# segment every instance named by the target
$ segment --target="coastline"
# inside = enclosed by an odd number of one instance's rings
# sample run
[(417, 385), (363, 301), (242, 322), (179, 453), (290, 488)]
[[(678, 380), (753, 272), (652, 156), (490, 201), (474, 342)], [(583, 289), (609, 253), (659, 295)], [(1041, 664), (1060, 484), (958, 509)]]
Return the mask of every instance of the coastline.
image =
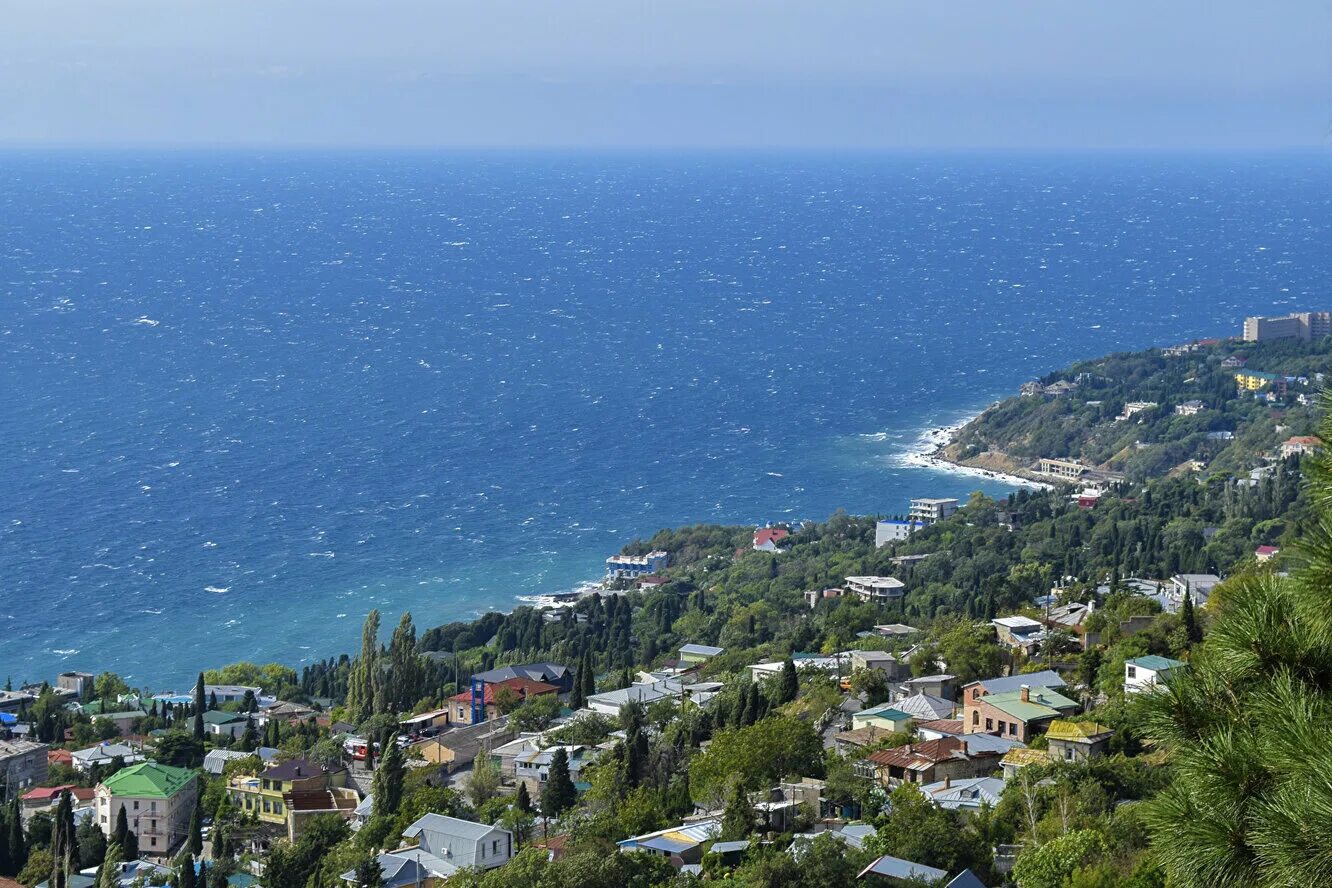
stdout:
[(954, 442), (958, 432), (992, 407), (993, 403), (983, 409), (969, 414), (951, 424), (927, 430), (922, 433), (913, 447), (896, 460), (897, 465), (952, 474), (957, 476), (981, 478), (1014, 486), (1040, 490), (1049, 489), (1054, 485), (1019, 475), (971, 466), (951, 460), (944, 455), (948, 445)]

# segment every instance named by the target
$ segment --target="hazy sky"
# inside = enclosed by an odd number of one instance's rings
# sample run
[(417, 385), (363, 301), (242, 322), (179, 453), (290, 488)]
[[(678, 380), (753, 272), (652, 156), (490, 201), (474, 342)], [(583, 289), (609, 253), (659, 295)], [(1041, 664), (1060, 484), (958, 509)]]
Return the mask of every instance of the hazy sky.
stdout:
[(0, 7), (0, 142), (24, 144), (294, 144), (340, 146), (650, 146), (894, 148), (1263, 148), (1332, 145), (1332, 0), (859, 0), (733, 0), (360, 0), (7, 0)]

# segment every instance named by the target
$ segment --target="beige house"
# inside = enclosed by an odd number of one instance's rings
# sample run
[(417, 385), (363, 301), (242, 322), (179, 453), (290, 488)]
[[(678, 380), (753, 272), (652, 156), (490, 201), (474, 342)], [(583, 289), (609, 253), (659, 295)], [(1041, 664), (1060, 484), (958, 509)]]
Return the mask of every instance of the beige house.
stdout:
[(169, 857), (186, 838), (190, 820), (196, 804), (197, 782), (194, 771), (148, 762), (144, 762), (121, 770), (98, 785), (95, 792), (95, 809), (98, 825), (108, 837), (114, 832), (121, 808), (125, 810), (129, 828), (138, 837), (140, 856), (146, 859), (161, 860)]

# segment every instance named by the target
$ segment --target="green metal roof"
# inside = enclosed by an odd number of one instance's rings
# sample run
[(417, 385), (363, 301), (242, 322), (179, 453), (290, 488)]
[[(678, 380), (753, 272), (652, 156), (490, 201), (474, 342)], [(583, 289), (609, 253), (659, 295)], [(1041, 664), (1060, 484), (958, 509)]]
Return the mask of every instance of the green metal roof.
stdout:
[(1158, 672), (1167, 671), (1186, 665), (1183, 661), (1156, 655), (1148, 655), (1128, 660), (1126, 664)]
[(246, 720), (246, 717), (238, 713), (219, 710), (211, 710), (204, 713), (203, 719), (206, 724), (217, 725), (224, 725)]
[(987, 695), (981, 698), (982, 701), (1024, 722), (1061, 715), (1061, 709), (1077, 709), (1078, 703), (1048, 688), (1032, 687), (1029, 691), (1029, 702), (1021, 701), (1021, 689), (1000, 694)]
[(187, 786), (196, 778), (191, 770), (149, 762), (145, 762), (120, 770), (102, 783), (113, 795), (125, 797), (170, 798)]
[(899, 721), (913, 719), (912, 715), (897, 709), (889, 705), (880, 705), (854, 714), (854, 717), (866, 718), (873, 717), (877, 717), (893, 721)]

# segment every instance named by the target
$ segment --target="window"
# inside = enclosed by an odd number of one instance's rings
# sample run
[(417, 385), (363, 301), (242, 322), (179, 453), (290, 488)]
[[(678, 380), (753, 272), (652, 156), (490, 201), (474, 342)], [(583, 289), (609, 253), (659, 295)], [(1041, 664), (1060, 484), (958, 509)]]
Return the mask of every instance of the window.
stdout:
[(1064, 751), (1064, 756), (1066, 760), (1072, 760), (1074, 757), (1074, 753), (1072, 747), (1066, 747)]
[(1127, 678), (1132, 679), (1136, 679), (1136, 667), (1132, 666), (1126, 666), (1127, 674)]
[(140, 807), (140, 803), (136, 800), (133, 805), (133, 809), (137, 811)]
[(498, 855), (498, 846), (499, 844), (498, 840), (492, 840), (491, 847), (491, 855)]
[(155, 818), (150, 821), (150, 829), (155, 831), (157, 827), (157, 822)]
[(1017, 724), (1015, 723), (1009, 723), (1009, 734), (1012, 736), (1016, 736), (1017, 730), (1016, 732)]
[(998, 720), (998, 730), (1000, 737), (1004, 734), (1006, 727), (1006, 722), (1002, 720)]
[(151, 840), (151, 846), (155, 848), (157, 845), (157, 838), (155, 837), (151, 837), (150, 842)]
[(972, 725), (978, 725), (980, 716), (978, 710), (973, 710), (972, 715)]
[(990, 718), (985, 718), (985, 727), (987, 731), (993, 730), (993, 720)]

